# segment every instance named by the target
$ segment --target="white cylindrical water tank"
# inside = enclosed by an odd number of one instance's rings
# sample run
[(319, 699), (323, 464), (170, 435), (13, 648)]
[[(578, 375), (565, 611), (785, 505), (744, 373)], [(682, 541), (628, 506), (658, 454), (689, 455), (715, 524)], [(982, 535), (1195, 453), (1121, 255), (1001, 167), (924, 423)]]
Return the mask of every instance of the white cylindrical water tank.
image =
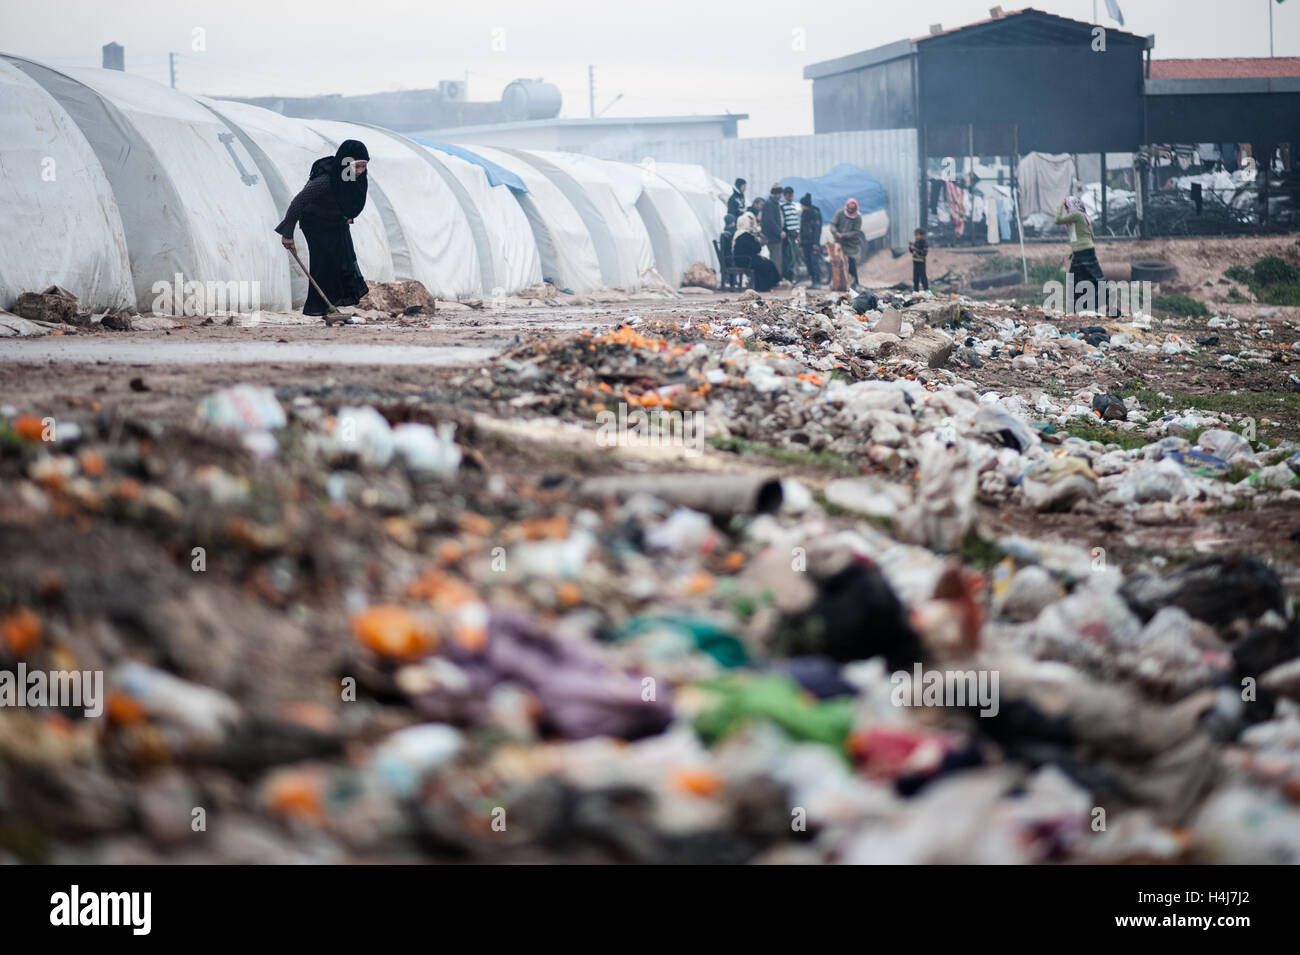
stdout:
[(510, 121), (532, 120), (553, 118), (559, 114), (562, 101), (560, 90), (554, 85), (538, 79), (517, 79), (506, 86), (501, 98), (506, 119)]

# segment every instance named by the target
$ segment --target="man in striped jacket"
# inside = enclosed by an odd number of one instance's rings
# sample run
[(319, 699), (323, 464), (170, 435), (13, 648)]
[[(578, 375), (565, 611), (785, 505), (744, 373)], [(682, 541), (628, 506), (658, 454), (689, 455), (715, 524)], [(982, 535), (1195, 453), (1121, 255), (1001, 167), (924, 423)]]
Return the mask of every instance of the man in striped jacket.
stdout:
[(800, 208), (794, 200), (794, 189), (787, 185), (783, 190), (781, 205), (786, 235), (783, 259), (783, 277), (793, 283), (798, 252), (798, 237), (800, 233)]

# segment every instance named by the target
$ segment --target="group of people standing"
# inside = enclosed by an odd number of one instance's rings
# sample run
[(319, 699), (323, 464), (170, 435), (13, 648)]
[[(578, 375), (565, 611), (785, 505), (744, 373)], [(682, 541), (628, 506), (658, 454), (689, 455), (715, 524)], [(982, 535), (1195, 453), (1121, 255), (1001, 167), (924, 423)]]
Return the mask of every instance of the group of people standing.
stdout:
[[(794, 283), (797, 263), (801, 257), (813, 288), (822, 287), (823, 218), (810, 193), (806, 193), (795, 203), (793, 187), (773, 184), (767, 199), (760, 197), (746, 205), (747, 181), (738, 177), (728, 202), (725, 228), (720, 243), (724, 254), (747, 258), (755, 272), (755, 289), (767, 292), (783, 279)], [(865, 252), (860, 211), (856, 199), (849, 199), (833, 218), (830, 225), (830, 238), (843, 252), (854, 286), (858, 282), (857, 265)], [(767, 250), (767, 258), (760, 255), (763, 249)]]
[[(301, 224), (311, 255), (310, 284), (304, 315), (324, 316), (332, 309), (358, 303), (368, 290), (357, 263), (349, 227), (366, 205), (369, 154), (363, 142), (348, 139), (334, 154), (314, 162), (306, 185), (293, 199), (283, 221), (276, 228), (285, 247), (296, 254), (293, 231)], [(808, 192), (795, 204), (792, 187), (771, 186), (769, 198), (745, 205), (746, 180), (737, 178), (727, 206), (726, 224), (719, 243), (724, 257), (743, 257), (753, 268), (755, 290), (768, 292), (784, 278), (794, 283), (796, 257), (802, 255), (813, 288), (821, 287), (822, 215)], [(1117, 314), (1096, 256), (1093, 232), (1083, 202), (1071, 195), (1061, 202), (1055, 222), (1067, 228), (1071, 252), (1070, 268), (1077, 289), (1089, 286), (1097, 309), (1108, 315)], [(829, 230), (831, 241), (839, 247), (854, 287), (858, 283), (857, 264), (866, 249), (857, 199), (849, 198), (832, 219)], [(914, 290), (929, 289), (926, 267), (928, 248), (924, 230), (918, 227), (908, 248), (912, 257)]]

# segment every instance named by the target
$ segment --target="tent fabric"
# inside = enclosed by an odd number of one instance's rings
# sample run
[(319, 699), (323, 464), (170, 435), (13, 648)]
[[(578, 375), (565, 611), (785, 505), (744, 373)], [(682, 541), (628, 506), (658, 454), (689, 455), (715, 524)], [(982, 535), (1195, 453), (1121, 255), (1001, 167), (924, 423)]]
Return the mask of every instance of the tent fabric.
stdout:
[(423, 146), (459, 180), (476, 208), (485, 228), (492, 269), (492, 282), (484, 289), (493, 299), (541, 283), (542, 273), (537, 246), (527, 219), (511, 190), (503, 185), (493, 187), (482, 165), (466, 161), (452, 154), (441, 153), (431, 147)]
[(708, 256), (705, 261), (717, 267), (716, 253), (711, 242), (720, 235), (725, 225), (726, 203), (733, 189), (730, 185), (715, 177), (701, 166), (683, 163), (668, 163), (656, 162), (654, 168), (656, 174), (671, 183), (689, 203), (708, 240)]
[[(370, 201), (352, 228), (362, 274), (375, 281), (418, 279), (437, 298), (462, 300), (509, 294), (547, 279), (581, 294), (604, 286), (635, 292), (659, 269), (674, 286), (693, 262), (712, 262), (711, 240), (720, 229), (726, 188), (697, 165), (675, 164), (646, 168), (569, 153), (453, 146), (358, 123), (291, 118), (244, 103), (191, 97), (138, 76), (110, 70), (56, 70), (28, 60), (0, 55), (0, 85), (10, 94), (0, 129), (8, 133), (0, 160), (10, 224), (0, 247), (0, 305), (29, 289), (61, 284), (95, 307), (133, 304), (145, 311), (191, 306), (194, 282), (210, 295), (196, 304), (204, 311), (285, 310), (306, 300), (307, 283), (280, 248), (274, 229), (316, 160), (350, 137), (365, 140), (372, 153)], [(56, 161), (59, 190), (38, 188), (39, 164), (48, 157)]]
[(517, 174), (477, 153), (460, 146), (433, 140), (423, 137), (413, 136), (412, 140), (423, 145), (482, 167), (490, 184), (494, 186), (504, 185), (517, 193), (526, 194), (529, 190), (523, 179)]
[(608, 182), (612, 188), (634, 237), (634, 245), (631, 250), (635, 256), (637, 276), (645, 276), (656, 267), (654, 243), (651, 239), (647, 222), (641, 213), (645, 189), (645, 183), (641, 168), (632, 164), (610, 161), (573, 153), (550, 153), (551, 160), (566, 165), (590, 191), (602, 180)]
[(0, 98), (5, 104), (0, 116), (0, 203), (6, 221), (0, 231), (0, 308), (11, 309), (22, 292), (40, 292), (54, 283), (76, 294), (81, 305), (94, 310), (135, 306), (136, 300), (124, 228), (110, 184), (89, 142), (55, 99), (17, 67), (0, 58)]
[(636, 164), (610, 162), (616, 177), (635, 173), (642, 188), (636, 208), (646, 226), (652, 243), (656, 271), (673, 287), (681, 286), (686, 270), (697, 261), (712, 265), (715, 258), (711, 245), (712, 236), (707, 236), (689, 202), (669, 181), (657, 174), (657, 164)]
[(814, 203), (822, 213), (823, 221), (828, 223), (849, 198), (857, 198), (861, 212), (865, 215), (888, 209), (888, 195), (878, 180), (865, 170), (853, 164), (842, 163), (835, 166), (823, 176), (807, 179), (796, 177), (783, 177), (780, 184), (793, 188), (796, 201), (805, 193), (811, 193)]
[(60, 72), (16, 57), (9, 60), (49, 92), (75, 122), (92, 147), (114, 192), (127, 242), (138, 308), (168, 312), (181, 303), (162, 304), (161, 294), (172, 291), (177, 274), (184, 282), (219, 283), (224, 300), (233, 282), (242, 300), (239, 309), (287, 310), (290, 306), (289, 264), (285, 256), (267, 254), (279, 215), (254, 161), (237, 138), (215, 115), (186, 95), (140, 77), (118, 71), (77, 68)]
[[(245, 147), (255, 159), (271, 192), (276, 207), (282, 216), (289, 203), (305, 183), (313, 161), (334, 151), (336, 147), (301, 121), (249, 104), (198, 97), (199, 101), (219, 116), (240, 135)], [(368, 203), (350, 228), (362, 276), (374, 282), (391, 282), (394, 278), (392, 257), (383, 220), (379, 211), (383, 191), (371, 183)], [(301, 308), (306, 297), (309, 282), (295, 264), (291, 270), (294, 308)], [(296, 233), (299, 255), (310, 268), (308, 246), (299, 228)]]
[(491, 147), (475, 146), (475, 152), (516, 175), (529, 187), (527, 195), (517, 194), (516, 198), (531, 228), (538, 252), (543, 277), (559, 286), (580, 294), (596, 290), (603, 285), (600, 263), (592, 237), (582, 216), (558, 186), (524, 158)]
[(346, 139), (364, 140), (372, 157), (367, 173), (384, 193), (379, 208), (385, 222), (395, 275), (398, 280), (414, 279), (422, 282), (434, 297), (450, 300), (482, 298), (482, 275), (476, 242), (466, 240), (471, 234), (469, 219), (455, 193), (428, 158), (415, 150), (420, 148), (393, 135), (381, 135), (372, 127), (332, 120), (308, 120), (307, 124), (336, 146)]
[(486, 294), (499, 287), (496, 275), (492, 244), (484, 217), (465, 185), (449, 168), (446, 161), (453, 158), (423, 146), (397, 132), (371, 124), (358, 124), (374, 130), (375, 134), (388, 137), (408, 148), (425, 161), (444, 182), (455, 198), (469, 227), (469, 234), (475, 246), (479, 270), (479, 295)]
[(538, 151), (511, 150), (511, 154), (517, 155), (531, 163), (561, 189), (583, 218), (595, 245), (604, 285), (633, 292), (642, 286), (640, 264), (643, 259), (640, 239), (649, 247), (649, 238), (638, 216), (639, 231), (633, 226), (613, 185), (605, 174), (597, 168), (589, 157), (582, 163), (573, 163), (566, 154)]

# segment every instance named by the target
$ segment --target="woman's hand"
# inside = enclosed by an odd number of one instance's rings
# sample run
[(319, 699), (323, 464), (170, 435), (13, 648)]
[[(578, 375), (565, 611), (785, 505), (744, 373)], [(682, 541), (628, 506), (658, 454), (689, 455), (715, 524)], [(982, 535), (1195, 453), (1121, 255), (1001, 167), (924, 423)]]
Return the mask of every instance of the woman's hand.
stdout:
[(283, 247), (291, 251), (296, 251), (296, 246), (293, 238), (288, 236), (282, 236), (282, 243)]

